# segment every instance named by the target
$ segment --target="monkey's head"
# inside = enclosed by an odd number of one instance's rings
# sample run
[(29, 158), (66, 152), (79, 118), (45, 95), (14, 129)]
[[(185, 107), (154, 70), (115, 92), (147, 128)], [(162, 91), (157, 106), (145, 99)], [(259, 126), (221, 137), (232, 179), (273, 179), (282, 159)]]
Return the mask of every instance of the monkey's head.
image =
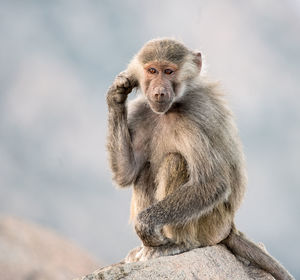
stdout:
[(186, 85), (192, 82), (195, 78), (199, 76), (202, 64), (201, 53), (196, 53), (189, 50), (181, 43), (175, 40), (169, 39), (154, 39), (156, 40), (149, 41), (138, 53), (130, 63), (128, 69), (129, 75), (135, 78), (139, 87), (146, 97), (151, 109), (156, 113), (162, 114), (167, 112), (175, 100), (182, 96)]

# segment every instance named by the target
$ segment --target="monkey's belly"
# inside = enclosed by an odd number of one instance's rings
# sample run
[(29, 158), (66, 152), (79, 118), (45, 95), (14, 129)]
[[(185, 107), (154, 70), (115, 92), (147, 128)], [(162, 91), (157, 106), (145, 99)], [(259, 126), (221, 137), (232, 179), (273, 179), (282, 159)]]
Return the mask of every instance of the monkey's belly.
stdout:
[(208, 214), (192, 221), (184, 226), (180, 226), (166, 225), (163, 229), (165, 236), (175, 241), (175, 243), (180, 244), (184, 243), (188, 248), (201, 247), (203, 246), (214, 245), (220, 242), (227, 237), (231, 229), (232, 225), (232, 213), (229, 212), (223, 204), (221, 204), (211, 212)]

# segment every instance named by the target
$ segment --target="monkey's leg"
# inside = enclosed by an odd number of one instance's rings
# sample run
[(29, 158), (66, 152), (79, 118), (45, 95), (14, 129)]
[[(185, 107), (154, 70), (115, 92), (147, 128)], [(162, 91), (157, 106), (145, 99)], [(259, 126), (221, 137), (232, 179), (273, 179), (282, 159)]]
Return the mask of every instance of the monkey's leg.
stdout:
[(189, 177), (186, 160), (178, 153), (171, 153), (166, 155), (162, 162), (157, 175), (156, 178), (157, 189), (156, 194), (156, 199), (160, 201), (170, 194), (177, 191), (177, 189), (188, 181)]
[[(188, 177), (187, 166), (185, 159), (178, 153), (171, 153), (166, 155), (162, 162), (158, 172), (155, 180), (156, 182), (157, 188), (155, 196), (158, 201), (163, 201), (165, 198), (174, 193), (178, 190), (178, 188), (188, 181), (189, 175)], [(152, 220), (154, 224), (146, 225), (148, 231), (143, 236), (143, 231), (139, 231), (139, 227), (135, 227), (139, 235), (142, 240), (144, 245), (152, 246), (157, 246), (164, 245), (168, 243), (172, 243), (169, 239), (164, 236), (162, 232), (162, 227), (155, 227), (155, 223), (158, 221)], [(140, 213), (138, 217), (146, 211), (154, 206), (150, 206), (150, 207)], [(155, 215), (162, 215), (163, 213), (156, 212)]]
[(108, 142), (107, 146), (109, 153), (110, 164), (113, 172), (115, 181), (121, 186), (126, 186), (132, 184), (138, 172), (138, 168), (135, 159), (132, 146), (130, 133), (128, 127), (126, 102), (127, 96), (132, 90), (135, 85), (131, 78), (127, 76), (126, 72), (121, 72), (116, 78), (114, 82), (107, 92), (107, 102), (109, 111), (108, 118)]
[[(164, 159), (161, 165), (158, 173), (156, 179), (157, 186), (156, 199), (161, 200), (169, 194), (177, 190), (177, 188), (187, 182), (189, 176), (188, 175), (186, 161), (180, 154), (176, 153), (169, 153)], [(188, 250), (186, 244), (176, 244), (171, 240), (165, 237), (163, 233), (159, 232), (160, 239), (156, 241), (158, 246), (143, 246), (136, 248), (129, 253), (126, 258), (126, 262), (144, 261), (149, 259), (156, 258), (161, 256), (172, 255), (178, 254)], [(152, 238), (154, 235), (152, 233)], [(151, 241), (153, 242), (153, 238)]]

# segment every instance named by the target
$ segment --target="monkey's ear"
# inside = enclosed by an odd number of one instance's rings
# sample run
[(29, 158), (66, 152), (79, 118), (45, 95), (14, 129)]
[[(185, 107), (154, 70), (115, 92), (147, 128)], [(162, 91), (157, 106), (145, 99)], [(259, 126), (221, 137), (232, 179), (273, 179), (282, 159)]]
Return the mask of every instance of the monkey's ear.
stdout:
[(195, 52), (194, 55), (194, 60), (195, 64), (199, 67), (199, 71), (201, 71), (202, 63), (202, 56), (200, 52)]

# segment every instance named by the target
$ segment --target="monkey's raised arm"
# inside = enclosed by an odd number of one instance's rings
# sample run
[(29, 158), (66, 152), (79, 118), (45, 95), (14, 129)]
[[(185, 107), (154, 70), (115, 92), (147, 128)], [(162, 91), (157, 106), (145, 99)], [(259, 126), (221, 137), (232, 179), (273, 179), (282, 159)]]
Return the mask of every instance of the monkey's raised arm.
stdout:
[(123, 187), (132, 184), (136, 177), (138, 169), (136, 163), (132, 147), (131, 138), (127, 122), (127, 111), (126, 104), (127, 96), (132, 90), (136, 86), (136, 82), (124, 72), (121, 72), (116, 78), (114, 82), (107, 92), (107, 101), (109, 113), (108, 116), (108, 142), (107, 146), (109, 154), (110, 163), (114, 178), (118, 185)]

